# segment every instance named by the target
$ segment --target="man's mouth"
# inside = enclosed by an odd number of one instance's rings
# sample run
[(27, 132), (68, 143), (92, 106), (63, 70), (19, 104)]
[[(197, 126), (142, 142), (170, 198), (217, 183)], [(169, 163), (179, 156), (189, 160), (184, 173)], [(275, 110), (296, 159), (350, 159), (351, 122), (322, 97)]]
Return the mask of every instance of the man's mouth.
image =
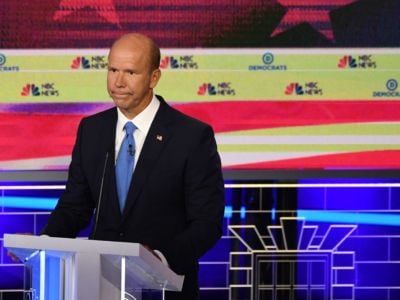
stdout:
[(125, 93), (119, 93), (113, 92), (112, 95), (117, 98), (124, 98), (129, 94)]

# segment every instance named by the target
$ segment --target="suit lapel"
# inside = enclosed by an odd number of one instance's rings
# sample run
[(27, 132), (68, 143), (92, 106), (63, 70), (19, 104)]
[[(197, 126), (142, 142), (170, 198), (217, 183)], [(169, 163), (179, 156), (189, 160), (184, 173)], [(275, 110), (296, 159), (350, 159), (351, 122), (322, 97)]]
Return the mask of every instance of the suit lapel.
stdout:
[(169, 108), (162, 98), (159, 97), (160, 103), (159, 109), (151, 126), (146, 138), (135, 168), (127, 198), (126, 205), (123, 214), (123, 221), (129, 214), (129, 212), (133, 207), (142, 190), (148, 175), (153, 169), (164, 148), (168, 142), (170, 135), (167, 128), (167, 123), (168, 119), (167, 117)]

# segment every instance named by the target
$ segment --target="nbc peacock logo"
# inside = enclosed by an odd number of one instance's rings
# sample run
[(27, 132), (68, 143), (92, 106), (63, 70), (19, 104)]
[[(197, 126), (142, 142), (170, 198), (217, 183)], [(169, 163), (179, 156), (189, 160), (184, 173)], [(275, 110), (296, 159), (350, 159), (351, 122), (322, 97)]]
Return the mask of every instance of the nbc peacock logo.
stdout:
[(165, 56), (160, 62), (160, 68), (165, 69), (169, 68), (174, 69), (180, 68), (179, 67), (178, 60), (173, 56)]
[(359, 55), (358, 57), (354, 57), (350, 55), (344, 55), (344, 56), (340, 58), (337, 67), (341, 69), (348, 69), (348, 68), (352, 69), (359, 68), (357, 69), (362, 69), (377, 68), (377, 63), (373, 60), (372, 55)]
[(193, 56), (189, 55), (183, 55), (178, 57), (174, 56), (165, 56), (160, 62), (160, 68), (163, 69), (198, 69), (198, 63), (195, 61)]
[(73, 60), (71, 64), (71, 68), (74, 69), (89, 69), (90, 67), (90, 63), (88, 59), (87, 59), (83, 56), (81, 57), (79, 56), (74, 59)]
[(340, 59), (338, 64), (338, 68), (343, 68), (341, 69), (348, 68), (355, 68), (357, 67), (357, 63), (355, 59), (351, 56), (347, 56), (345, 55)]
[(232, 86), (230, 82), (220, 82), (216, 84), (210, 83), (204, 83), (199, 86), (197, 90), (197, 95), (202, 96), (208, 95), (211, 96), (219, 95), (222, 96), (232, 96), (236, 95), (236, 91), (235, 90)]
[(293, 95), (300, 96), (309, 95), (307, 96), (319, 95), (323, 95), (323, 89), (318, 87), (319, 86), (318, 82), (314, 81), (310, 82), (307, 82), (303, 84), (297, 83), (299, 82), (294, 82), (290, 83), (285, 87), (284, 94), (289, 96)]
[(76, 56), (72, 61), (70, 67), (75, 70), (82, 69), (86, 70), (91, 69), (100, 69), (98, 70), (106, 69), (108, 66), (106, 56), (92, 56), (88, 57), (82, 56)]
[(21, 93), (21, 96), (40, 96), (40, 91), (38, 86), (34, 84), (25, 84), (27, 85), (23, 86)]
[(48, 97), (53, 96), (57, 97), (61, 94), (60, 93), (58, 89), (57, 90), (54, 83), (51, 83), (47, 82), (49, 83), (44, 83), (39, 85), (34, 83), (28, 83), (23, 86), (20, 95), (24, 97), (34, 96), (35, 97), (41, 96)]
[(286, 86), (285, 93), (287, 95), (302, 95), (304, 94), (303, 87), (298, 83), (290, 83), (290, 84)]

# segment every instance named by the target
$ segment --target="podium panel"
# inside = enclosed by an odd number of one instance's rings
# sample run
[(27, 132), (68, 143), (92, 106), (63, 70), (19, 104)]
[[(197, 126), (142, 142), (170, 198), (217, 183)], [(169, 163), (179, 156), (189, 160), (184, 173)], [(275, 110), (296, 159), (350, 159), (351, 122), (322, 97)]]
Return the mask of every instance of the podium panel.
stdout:
[(180, 291), (183, 284), (183, 276), (177, 275), (160, 261), (149, 251), (140, 244), (132, 243), (62, 238), (43, 236), (11, 235), (7, 234), (3, 236), (5, 246), (19, 258), (31, 270), (31, 284), (30, 291), (32, 299), (45, 300), (64, 299), (68, 300), (95, 299), (103, 300), (118, 299), (134, 299), (138, 300), (147, 298), (156, 299), (164, 299), (165, 290)]

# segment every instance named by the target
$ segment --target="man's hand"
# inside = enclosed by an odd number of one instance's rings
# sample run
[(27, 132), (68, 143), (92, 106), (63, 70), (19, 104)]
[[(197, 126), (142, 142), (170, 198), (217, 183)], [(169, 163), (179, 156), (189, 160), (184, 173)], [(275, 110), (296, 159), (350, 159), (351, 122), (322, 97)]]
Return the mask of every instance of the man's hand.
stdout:
[(17, 262), (21, 262), (20, 260), (13, 252), (9, 251), (7, 252), (7, 256), (8, 256), (10, 257), (12, 261)]
[(166, 266), (169, 267), (169, 264), (166, 258), (160, 250), (150, 248), (148, 245), (142, 245), (148, 250), (157, 258)]
[[(7, 251), (7, 256), (9, 256), (10, 257), (12, 261), (17, 262), (21, 262), (21, 261), (13, 252), (9, 251)], [(24, 235), (32, 235), (34, 234), (27, 232), (23, 232), (25, 233), (17, 233), (15, 234)]]
[(147, 245), (142, 245), (148, 250), (156, 257), (161, 261), (162, 261), (162, 260), (156, 252), (151, 248)]

